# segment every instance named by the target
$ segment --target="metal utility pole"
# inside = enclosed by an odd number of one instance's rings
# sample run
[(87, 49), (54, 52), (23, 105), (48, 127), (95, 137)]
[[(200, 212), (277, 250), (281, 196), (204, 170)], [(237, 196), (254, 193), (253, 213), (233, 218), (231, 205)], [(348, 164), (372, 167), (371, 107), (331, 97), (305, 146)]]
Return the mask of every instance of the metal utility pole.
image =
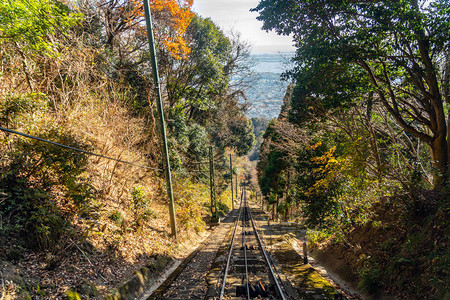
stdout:
[(261, 205), (263, 211), (264, 209), (264, 197), (261, 193), (260, 198), (261, 196)]
[(236, 173), (235, 179), (236, 193), (236, 197), (239, 197), (238, 190), (238, 176)]
[(230, 176), (231, 174), (230, 178), (232, 197), (232, 209), (234, 209), (234, 198), (233, 181), (233, 173), (232, 160), (232, 156), (230, 153)]
[(161, 93), (156, 54), (152, 24), (151, 14), (150, 9), (149, 0), (144, 0), (145, 17), (147, 29), (147, 34), (152, 61), (152, 67), (154, 78), (155, 84), (155, 88), (157, 95), (157, 103), (158, 111), (160, 118), (161, 136), (162, 134), (165, 163), (165, 174), (167, 186), (167, 192), (169, 203), (169, 208), (171, 228), (171, 233), (174, 238), (177, 239), (177, 233), (175, 213), (175, 209), (172, 186), (170, 165), (165, 123), (163, 107)]
[(211, 211), (212, 215), (211, 216), (211, 220), (212, 222), (216, 222), (218, 221), (217, 212), (217, 203), (216, 199), (215, 182), (214, 160), (213, 151), (213, 146), (210, 146), (209, 149), (210, 169), (210, 189), (211, 207)]

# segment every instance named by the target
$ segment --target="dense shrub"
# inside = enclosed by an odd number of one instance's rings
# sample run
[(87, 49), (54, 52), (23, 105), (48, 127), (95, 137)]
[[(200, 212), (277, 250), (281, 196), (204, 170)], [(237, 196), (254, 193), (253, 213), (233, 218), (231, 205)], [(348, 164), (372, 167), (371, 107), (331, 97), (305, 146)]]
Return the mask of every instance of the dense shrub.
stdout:
[[(87, 162), (87, 158), (85, 154), (51, 145), (35, 140), (9, 137), (2, 140), (2, 149), (6, 151), (0, 167), (2, 172), (0, 179), (0, 188), (4, 199), (0, 203), (0, 213), (3, 221), (2, 234), (9, 235), (24, 236), (32, 247), (37, 246), (42, 249), (54, 249), (61, 235), (67, 231), (70, 219), (76, 215), (83, 217), (92, 217), (93, 199), (95, 191), (83, 175)], [(69, 133), (57, 128), (52, 128), (39, 137), (76, 147), (86, 149), (87, 145), (79, 141)]]

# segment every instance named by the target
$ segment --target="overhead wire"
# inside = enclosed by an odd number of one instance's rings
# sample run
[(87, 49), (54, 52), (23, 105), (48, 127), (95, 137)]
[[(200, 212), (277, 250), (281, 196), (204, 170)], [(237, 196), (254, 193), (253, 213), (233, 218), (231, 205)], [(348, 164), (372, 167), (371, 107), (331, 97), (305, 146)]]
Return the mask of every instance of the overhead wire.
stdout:
[(48, 140), (38, 137), (20, 132), (11, 129), (5, 128), (0, 126), (0, 130), (10, 133), (22, 136), (28, 138), (36, 140), (64, 148), (83, 153), (89, 155), (107, 159), (126, 164), (131, 165), (137, 167), (143, 168), (160, 172), (164, 171), (162, 169), (146, 166), (141, 165), (126, 161), (99, 154), (81, 149)]
[[(158, 168), (141, 165), (127, 161), (99, 154), (81, 149), (52, 141), (31, 135), (16, 131), (11, 129), (5, 128), (0, 126), (0, 130), (6, 132), (14, 134), (39, 141), (50, 144), (67, 149), (83, 153), (89, 155), (115, 161), (121, 163), (130, 165), (141, 168), (152, 170), (159, 172), (163, 172), (163, 170)], [(171, 172), (174, 174), (195, 173), (208, 175), (208, 171), (195, 170), (193, 171), (179, 172), (175, 171)], [(210, 162), (201, 162), (203, 164)]]

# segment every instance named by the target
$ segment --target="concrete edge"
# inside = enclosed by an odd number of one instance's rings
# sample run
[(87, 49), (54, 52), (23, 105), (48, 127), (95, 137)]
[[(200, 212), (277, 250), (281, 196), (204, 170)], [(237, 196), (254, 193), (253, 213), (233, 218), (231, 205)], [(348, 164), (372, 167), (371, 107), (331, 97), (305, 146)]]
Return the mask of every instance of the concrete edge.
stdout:
[[(209, 235), (191, 254), (183, 260), (181, 264), (170, 274), (164, 282), (160, 284), (156, 290), (146, 299), (151, 300), (157, 299), (162, 296), (164, 292), (183, 270), (190, 261), (201, 251), (208, 245), (209, 241)], [(210, 224), (211, 228), (214, 228), (210, 235), (212, 235), (216, 229), (224, 219), (231, 216), (233, 210), (230, 210), (226, 215), (220, 218), (218, 222), (212, 225)]]
[(188, 256), (182, 262), (167, 278), (167, 279), (163, 281), (153, 293), (149, 295), (148, 300), (155, 299), (158, 297), (162, 296), (164, 292), (170, 285), (178, 276), (186, 266), (198, 252), (199, 252), (205, 247), (207, 243), (203, 242)]
[[(143, 267), (139, 270), (135, 272), (133, 277), (129, 280), (121, 285), (119, 288), (115, 289), (113, 293), (104, 297), (103, 300), (122, 300), (133, 299), (137, 298), (142, 295), (145, 291), (147, 287), (154, 283), (157, 279), (161, 272), (173, 262), (173, 258), (166, 257), (162, 257), (156, 261), (153, 265), (147, 267)], [(155, 272), (156, 270), (160, 270), (160, 272)]]
[[(134, 273), (134, 276), (129, 280), (123, 283), (120, 287), (116, 289), (110, 294), (101, 299), (103, 300), (121, 300), (138, 299), (144, 294), (149, 286), (153, 285), (164, 271), (175, 259), (163, 257), (152, 265), (147, 267), (144, 267)], [(147, 299), (154, 299), (160, 295), (176, 278), (184, 268), (192, 259), (193, 257), (207, 245), (208, 237), (202, 242), (200, 243), (196, 249), (192, 251), (170, 275), (158, 287)], [(231, 210), (219, 220), (221, 221), (230, 215), (233, 210)], [(160, 272), (155, 273), (156, 269)], [(217, 225), (221, 224), (219, 221)]]

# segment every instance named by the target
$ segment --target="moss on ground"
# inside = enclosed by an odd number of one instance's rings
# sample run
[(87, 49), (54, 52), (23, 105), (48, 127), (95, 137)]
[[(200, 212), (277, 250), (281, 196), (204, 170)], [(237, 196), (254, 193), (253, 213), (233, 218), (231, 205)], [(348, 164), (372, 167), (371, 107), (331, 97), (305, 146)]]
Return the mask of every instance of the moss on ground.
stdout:
[(276, 250), (272, 251), (272, 254), (281, 265), (282, 271), (289, 279), (299, 295), (304, 299), (333, 299), (336, 292), (335, 288), (309, 264), (303, 264), (303, 258), (292, 247), (286, 240), (284, 240), (276, 245)]

